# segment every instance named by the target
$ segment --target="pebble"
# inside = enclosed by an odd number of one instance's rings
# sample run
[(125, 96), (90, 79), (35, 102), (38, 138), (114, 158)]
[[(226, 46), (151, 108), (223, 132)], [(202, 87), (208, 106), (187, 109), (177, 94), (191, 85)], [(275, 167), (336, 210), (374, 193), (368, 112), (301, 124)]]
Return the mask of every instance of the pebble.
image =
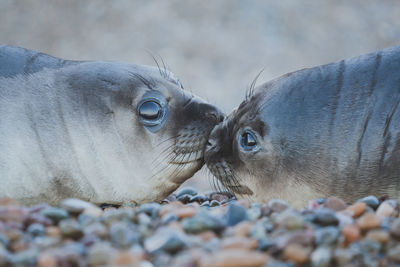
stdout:
[(349, 211), (350, 211), (353, 218), (357, 218), (363, 214), (366, 209), (366, 203), (364, 202), (357, 202), (347, 207), (348, 212)]
[(367, 213), (362, 216), (356, 221), (357, 225), (362, 231), (366, 231), (379, 227), (381, 223), (381, 219), (376, 214), (372, 213)]
[(67, 219), (69, 216), (68, 212), (66, 210), (59, 208), (51, 207), (50, 207), (43, 209), (41, 212), (41, 214), (47, 217), (57, 223), (60, 221), (64, 219)]
[(380, 204), (376, 211), (376, 215), (383, 217), (387, 217), (392, 216), (395, 212), (396, 202), (393, 203), (393, 201), (387, 200)]
[(272, 199), (274, 200), (270, 200), (267, 205), (269, 209), (273, 212), (275, 212), (279, 213), (289, 208), (289, 204), (286, 202), (282, 200), (278, 199)]
[(323, 246), (318, 248), (312, 252), (311, 257), (311, 263), (313, 267), (326, 267), (330, 266), (331, 260), (331, 250), (329, 247)]
[(355, 225), (347, 225), (342, 227), (341, 231), (343, 235), (346, 242), (347, 243), (352, 243), (356, 241), (360, 238), (361, 235), (359, 227)]
[(339, 221), (337, 217), (333, 211), (326, 208), (321, 208), (323, 209), (320, 209), (315, 212), (315, 216), (313, 222), (322, 226), (337, 225), (338, 225)]
[(323, 245), (331, 245), (335, 244), (340, 234), (340, 232), (338, 228), (337, 227), (330, 226), (321, 228), (315, 230), (315, 242), (318, 246)]
[(206, 257), (202, 259), (199, 266), (202, 267), (260, 267), (267, 263), (268, 259), (268, 255), (258, 252), (254, 252), (246, 250), (238, 249), (231, 249), (227, 250), (223, 250)]
[(176, 196), (179, 200), (179, 196), (180, 197), (184, 195), (188, 195), (193, 196), (197, 195), (197, 190), (194, 188), (190, 187), (186, 187), (181, 189), (176, 193)]
[(340, 211), (346, 209), (347, 205), (346, 204), (343, 200), (339, 198), (334, 196), (329, 196), (325, 201), (323, 205), (326, 208), (336, 211)]
[(246, 220), (247, 218), (247, 210), (245, 207), (234, 202), (231, 202), (229, 205), (226, 215), (227, 225), (230, 226), (234, 226), (242, 221)]
[(27, 208), (12, 200), (0, 203), (0, 266), (38, 266), (42, 267), (63, 266), (140, 266), (144, 267), (161, 266), (284, 266), (394, 266), (400, 263), (400, 223), (397, 201), (390, 199), (380, 202), (374, 197), (368, 197), (349, 205), (334, 196), (321, 200), (311, 200), (312, 205), (300, 210), (292, 207), (284, 201), (275, 199), (263, 204), (253, 203), (246, 200), (236, 200), (233, 196), (223, 193), (214, 193), (202, 195), (189, 188), (181, 191), (179, 197), (188, 199), (186, 204), (176, 200), (178, 195), (173, 194), (161, 203), (108, 205), (103, 209), (91, 203), (77, 199), (67, 199), (62, 201), (59, 206), (51, 206), (45, 203)]
[(62, 235), (67, 238), (78, 239), (82, 237), (83, 236), (83, 232), (79, 224), (76, 220), (70, 219), (66, 219), (59, 222), (59, 228), (60, 230)]
[(310, 248), (303, 247), (302, 245), (296, 244), (291, 244), (286, 247), (285, 248), (283, 252), (283, 257), (285, 260), (292, 261), (298, 264), (302, 264), (306, 263), (309, 259), (309, 256), (311, 252)]
[(367, 203), (365, 204), (369, 206), (373, 209), (376, 210), (378, 207), (380, 203), (380, 202), (377, 197), (373, 196), (368, 196), (363, 198), (362, 198), (358, 200), (358, 202), (362, 202)]

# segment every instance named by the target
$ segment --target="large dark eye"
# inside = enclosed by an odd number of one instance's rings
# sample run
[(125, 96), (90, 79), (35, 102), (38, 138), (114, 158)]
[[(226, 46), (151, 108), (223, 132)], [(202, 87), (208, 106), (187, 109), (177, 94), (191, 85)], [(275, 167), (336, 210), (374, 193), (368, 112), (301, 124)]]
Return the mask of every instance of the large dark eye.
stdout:
[(239, 142), (242, 148), (247, 151), (254, 150), (256, 147), (257, 149), (257, 140), (255, 134), (250, 131), (245, 131), (240, 135)]
[(158, 103), (154, 101), (147, 101), (143, 103), (142, 103), (139, 108), (139, 114), (143, 119), (148, 120), (156, 120), (160, 118), (162, 114), (162, 108), (159, 103)]

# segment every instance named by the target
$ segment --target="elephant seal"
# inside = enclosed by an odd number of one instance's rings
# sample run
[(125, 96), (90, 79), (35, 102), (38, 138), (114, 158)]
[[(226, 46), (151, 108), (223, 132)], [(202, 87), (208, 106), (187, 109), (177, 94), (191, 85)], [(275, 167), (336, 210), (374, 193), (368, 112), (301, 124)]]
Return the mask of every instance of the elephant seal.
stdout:
[[(42, 54), (36, 56), (36, 60), (26, 60), (26, 56), (31, 57), (34, 52), (22, 53), (17, 52), (0, 58), (0, 115), (0, 197), (11, 197), (30, 204), (40, 202), (58, 203), (62, 198), (75, 197), (98, 203), (144, 202), (162, 200), (204, 165), (203, 153), (210, 131), (224, 117), (218, 109), (184, 90), (173, 74), (165, 69), (118, 62), (90, 61), (84, 62), (64, 61)], [(13, 72), (7, 71), (6, 61), (14, 63)], [(24, 62), (37, 66), (20, 66), (14, 62)]]
[(290, 73), (255, 88), (253, 93), (221, 123), (213, 129), (206, 148), (205, 159), (208, 168), (226, 188), (239, 196), (262, 202), (275, 198), (285, 199), (294, 205), (301, 206), (311, 199), (335, 195), (349, 202), (370, 194), (400, 198), (400, 46), (341, 61)]

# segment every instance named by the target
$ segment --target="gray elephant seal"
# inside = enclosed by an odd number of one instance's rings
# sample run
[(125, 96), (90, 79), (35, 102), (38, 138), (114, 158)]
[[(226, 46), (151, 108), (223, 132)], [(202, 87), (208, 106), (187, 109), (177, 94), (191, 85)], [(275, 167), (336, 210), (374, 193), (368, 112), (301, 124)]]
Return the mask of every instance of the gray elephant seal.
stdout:
[(400, 46), (334, 63), (290, 73), (256, 88), (254, 94), (245, 101), (212, 131), (206, 150), (205, 159), (207, 166), (226, 188), (240, 196), (263, 202), (273, 198), (281, 198), (300, 206), (310, 199), (335, 195), (351, 202), (369, 194), (400, 197)]
[[(30, 60), (25, 59), (36, 53), (19, 48), (2, 47), (3, 57), (0, 56), (0, 117), (0, 197), (16, 198), (26, 203), (34, 203), (44, 201), (55, 203), (66, 197), (76, 197), (96, 203), (110, 203), (155, 201), (163, 199), (200, 168), (204, 164), (203, 153), (209, 133), (216, 123), (222, 121), (222, 115), (216, 108), (183, 90), (178, 80), (169, 71), (146, 66), (114, 62), (103, 62), (99, 61), (85, 62), (65, 61), (41, 54)], [(21, 66), (14, 62), (26, 62), (32, 66)], [(7, 71), (7, 64), (14, 64), (13, 71)], [(4, 56), (4, 50), (15, 51)]]

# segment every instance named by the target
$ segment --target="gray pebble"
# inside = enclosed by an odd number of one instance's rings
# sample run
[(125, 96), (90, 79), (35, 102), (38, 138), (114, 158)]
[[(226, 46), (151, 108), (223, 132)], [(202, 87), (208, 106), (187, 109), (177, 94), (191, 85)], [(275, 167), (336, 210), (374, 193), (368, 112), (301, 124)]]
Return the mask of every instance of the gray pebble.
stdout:
[(26, 231), (33, 236), (41, 236), (45, 235), (45, 229), (43, 225), (42, 224), (34, 223), (30, 225), (29, 226)]
[(267, 206), (272, 212), (276, 212), (279, 213), (289, 208), (289, 204), (286, 202), (282, 200), (278, 199), (273, 199), (268, 202)]
[(32, 248), (30, 249), (24, 250), (20, 252), (14, 254), (10, 256), (9, 260), (12, 266), (34, 266), (36, 262), (36, 259), (38, 255), (38, 251), (36, 249)]
[(80, 225), (76, 220), (72, 219), (66, 219), (61, 221), (60, 220), (59, 227), (61, 232), (65, 237), (75, 239), (75, 240), (81, 238), (83, 235), (84, 234)]
[(326, 267), (330, 266), (331, 258), (331, 250), (329, 247), (323, 246), (321, 247), (319, 247), (314, 250), (311, 255), (311, 263), (313, 267)]
[(320, 246), (321, 245), (332, 245), (336, 243), (340, 234), (340, 232), (338, 228), (331, 226), (327, 227), (323, 227), (315, 230), (315, 241), (316, 245)]
[(377, 197), (371, 195), (366, 197), (365, 197), (358, 200), (358, 202), (363, 202), (367, 204), (367, 205), (375, 210), (377, 209), (380, 203)]
[(182, 220), (181, 224), (183, 228), (186, 232), (196, 234), (207, 230), (211, 230), (217, 232), (219, 232), (225, 228), (225, 225), (222, 220), (216, 217), (212, 216), (205, 212), (199, 212), (199, 213), (192, 217)]
[(185, 195), (185, 194), (190, 195), (192, 196), (197, 195), (197, 190), (192, 187), (185, 187), (181, 189), (176, 193), (176, 197), (179, 199), (180, 196)]
[(66, 219), (70, 216), (69, 215), (67, 211), (63, 209), (59, 208), (51, 207), (50, 207), (43, 209), (41, 212), (41, 214), (51, 219), (57, 223), (58, 222), (61, 220)]
[(392, 223), (390, 227), (390, 234), (394, 237), (398, 239), (400, 239), (400, 218), (396, 218), (398, 219), (395, 219)]
[(158, 216), (158, 212), (160, 208), (161, 205), (157, 203), (147, 203), (140, 205), (140, 206), (137, 211), (139, 213), (145, 213), (153, 218), (157, 218)]
[(69, 198), (60, 202), (60, 207), (66, 210), (71, 213), (80, 213), (89, 208), (97, 208), (97, 206), (96, 206), (91, 203), (78, 199), (73, 198)]
[(152, 236), (146, 239), (144, 245), (145, 249), (151, 254), (162, 251), (169, 253), (175, 253), (187, 246), (184, 235), (177, 231), (172, 231), (169, 229), (162, 229), (158, 231)]
[(315, 212), (315, 217), (313, 218), (313, 222), (322, 226), (337, 225), (338, 225), (339, 221), (334, 212), (328, 209), (324, 208), (320, 209)]
[(387, 255), (389, 259), (397, 263), (400, 263), (400, 245), (398, 245), (394, 247), (389, 249), (388, 253)]
[(127, 248), (131, 246), (139, 241), (139, 235), (137, 231), (134, 231), (130, 225), (126, 222), (116, 222), (111, 225), (109, 230), (110, 234), (111, 241), (118, 247), (121, 248)]
[(233, 226), (241, 222), (242, 221), (247, 220), (247, 209), (244, 207), (234, 202), (231, 202), (229, 205), (228, 209), (225, 216), (226, 216), (227, 224), (229, 226)]

